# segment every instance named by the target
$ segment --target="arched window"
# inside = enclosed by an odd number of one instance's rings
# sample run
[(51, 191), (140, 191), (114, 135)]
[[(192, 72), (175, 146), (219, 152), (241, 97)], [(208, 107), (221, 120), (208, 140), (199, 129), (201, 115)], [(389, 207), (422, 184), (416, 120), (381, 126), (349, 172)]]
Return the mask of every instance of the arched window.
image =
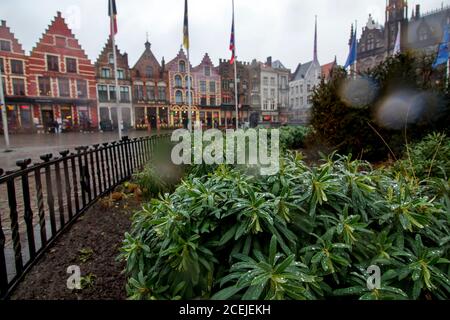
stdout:
[(179, 72), (186, 72), (186, 65), (185, 60), (184, 62), (183, 60), (179, 62)]
[(180, 90), (176, 91), (175, 98), (175, 102), (178, 104), (182, 104), (183, 102), (183, 96), (182, 91), (178, 91)]
[[(185, 78), (186, 86), (188, 86), (188, 82), (189, 78), (187, 75)], [(190, 77), (191, 83), (190, 84), (192, 88), (193, 85), (193, 81), (192, 77)]]
[(175, 87), (181, 88), (182, 86), (182, 80), (181, 76), (177, 75), (175, 77)]
[(153, 68), (151, 66), (147, 66), (146, 69), (146, 77), (148, 78), (152, 78), (153, 76)]

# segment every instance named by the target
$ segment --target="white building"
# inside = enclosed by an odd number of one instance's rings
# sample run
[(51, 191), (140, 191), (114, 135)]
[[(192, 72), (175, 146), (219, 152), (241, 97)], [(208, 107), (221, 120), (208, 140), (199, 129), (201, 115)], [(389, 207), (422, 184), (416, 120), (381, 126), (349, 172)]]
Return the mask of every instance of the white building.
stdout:
[(321, 66), (318, 60), (317, 49), (317, 20), (316, 18), (314, 44), (314, 56), (312, 61), (302, 64), (300, 63), (293, 75), (289, 84), (289, 91), (291, 115), (291, 121), (304, 123), (308, 123), (310, 115), (310, 110), (312, 106), (312, 97), (315, 86), (320, 84), (322, 73)]

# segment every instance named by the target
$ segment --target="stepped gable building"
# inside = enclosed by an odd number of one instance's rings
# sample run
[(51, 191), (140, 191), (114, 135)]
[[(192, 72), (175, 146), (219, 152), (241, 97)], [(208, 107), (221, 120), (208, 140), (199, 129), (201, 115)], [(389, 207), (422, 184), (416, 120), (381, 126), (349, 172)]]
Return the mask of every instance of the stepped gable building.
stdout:
[(163, 57), (160, 65), (151, 49), (151, 43), (147, 40), (145, 43), (145, 50), (132, 69), (131, 74), (133, 89), (133, 106), (136, 128), (141, 129), (148, 128), (146, 129), (165, 128), (171, 126), (170, 109), (170, 102), (168, 83), (168, 78), (169, 74), (166, 68), (165, 62)]
[[(0, 26), (0, 69), (1, 67), (3, 89), (7, 111), (8, 127), (10, 132), (20, 132), (22, 131), (29, 132), (34, 130), (34, 115), (36, 114), (30, 100), (26, 97), (28, 93), (28, 59), (21, 45), (10, 30), (5, 21), (2, 20)], [(3, 131), (3, 123), (1, 119), (3, 115), (0, 111), (0, 127)]]
[(119, 90), (115, 90), (114, 57), (111, 37), (109, 37), (98, 58), (95, 64), (97, 84), (97, 93), (100, 124), (100, 129), (103, 131), (114, 130), (118, 128), (118, 115), (116, 95), (119, 94), (119, 103), (122, 113), (122, 121), (124, 127), (134, 127), (134, 120), (131, 99), (131, 74), (128, 62), (128, 53), (122, 54), (116, 44), (117, 69), (119, 86)]
[[(233, 123), (235, 118), (235, 96), (234, 73), (234, 65), (230, 64), (230, 60), (219, 59), (219, 71), (221, 79), (222, 103), (222, 109), (227, 125)], [(237, 61), (236, 69), (237, 73), (238, 89), (238, 99), (240, 107), (240, 119), (247, 122), (251, 114), (250, 107), (250, 78), (249, 63)]]
[(381, 25), (373, 20), (371, 14), (366, 25), (362, 30), (362, 33), (358, 42), (358, 62), (357, 66), (358, 70), (363, 71), (372, 68), (381, 62), (389, 56), (393, 54), (399, 26), (401, 29), (401, 51), (404, 52), (410, 50), (418, 51), (424, 53), (436, 53), (439, 44), (442, 40), (445, 26), (450, 24), (450, 6), (442, 7), (433, 11), (422, 14), (420, 4), (413, 8), (409, 17), (409, 3), (405, 0), (389, 0), (386, 7), (385, 14), (385, 24)]
[(95, 68), (89, 59), (63, 18), (59, 11), (56, 16), (31, 52), (29, 59), (28, 88), (28, 95), (33, 106), (34, 113), (33, 115), (35, 124), (40, 128), (48, 128), (56, 121), (62, 126), (63, 130), (92, 130), (98, 127), (98, 116)]

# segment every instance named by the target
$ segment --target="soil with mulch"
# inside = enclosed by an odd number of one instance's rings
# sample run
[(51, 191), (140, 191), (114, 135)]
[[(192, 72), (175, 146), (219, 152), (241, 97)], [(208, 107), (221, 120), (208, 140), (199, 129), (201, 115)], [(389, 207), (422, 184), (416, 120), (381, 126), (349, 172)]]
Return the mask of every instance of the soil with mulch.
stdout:
[[(26, 276), (13, 293), (10, 299), (17, 300), (121, 300), (126, 299), (126, 292), (125, 288), (126, 278), (122, 272), (124, 268), (124, 263), (117, 260), (125, 232), (129, 231), (131, 224), (131, 217), (133, 213), (141, 208), (141, 202), (131, 195), (115, 203), (109, 200), (101, 200), (91, 208), (63, 235), (56, 242)], [(83, 288), (79, 290), (71, 290), (67, 288), (67, 281), (71, 274), (67, 273), (67, 268), (74, 265), (80, 266)]]

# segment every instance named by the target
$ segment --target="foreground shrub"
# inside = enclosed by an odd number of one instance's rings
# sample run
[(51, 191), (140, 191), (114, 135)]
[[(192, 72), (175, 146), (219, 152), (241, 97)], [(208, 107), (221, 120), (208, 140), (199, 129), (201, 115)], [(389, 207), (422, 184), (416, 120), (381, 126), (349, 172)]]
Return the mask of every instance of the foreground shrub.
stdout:
[[(227, 166), (219, 166), (207, 174), (205, 169), (193, 170), (173, 194), (165, 194), (145, 205), (142, 211), (135, 214), (131, 232), (127, 234), (121, 250), (121, 258), (125, 260), (128, 279), (127, 290), (131, 299), (321, 299), (339, 296), (366, 299), (450, 299), (449, 261), (450, 237), (450, 214), (448, 203), (448, 181), (434, 177), (419, 184), (403, 177), (394, 170), (373, 170), (367, 162), (352, 161), (350, 157), (329, 157), (323, 165), (311, 168), (306, 166), (300, 155), (289, 155), (283, 158), (279, 174), (268, 177), (253, 176), (247, 172)], [(378, 265), (382, 271), (382, 288), (371, 290), (366, 287), (367, 268), (372, 265)]]

